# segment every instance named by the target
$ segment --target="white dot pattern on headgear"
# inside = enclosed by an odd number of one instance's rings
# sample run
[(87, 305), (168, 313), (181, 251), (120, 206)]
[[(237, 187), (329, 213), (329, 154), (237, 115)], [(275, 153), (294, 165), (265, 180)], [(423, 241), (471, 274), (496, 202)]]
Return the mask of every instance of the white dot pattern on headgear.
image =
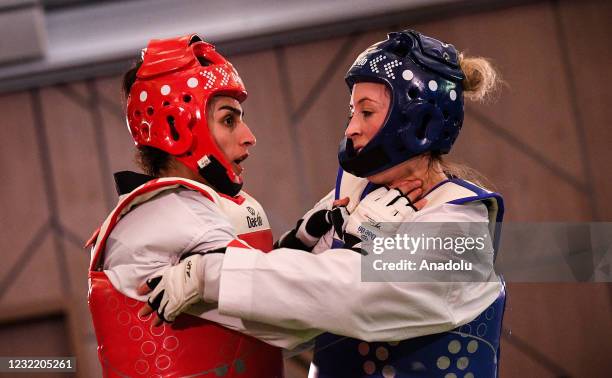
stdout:
[(190, 88), (196, 88), (198, 84), (198, 82), (197, 78), (193, 77), (192, 77), (187, 80), (187, 86)]
[(404, 80), (409, 81), (413, 79), (414, 77), (414, 73), (410, 70), (407, 69), (402, 72), (402, 78), (403, 76)]
[(204, 89), (207, 90), (212, 88), (216, 80), (216, 77), (213, 72), (209, 71), (203, 71), (205, 72), (200, 72), (200, 75), (207, 79), (207, 81), (205, 85), (204, 84)]
[(448, 373), (443, 377), (446, 378), (457, 378), (457, 375), (454, 373)]
[(146, 100), (148, 96), (147, 92), (143, 90), (143, 91), (140, 92), (139, 98), (141, 102), (147, 101)]
[(403, 64), (399, 61), (398, 60), (394, 60), (394, 61), (387, 63), (383, 66), (386, 76), (392, 79), (395, 79), (395, 76), (393, 72), (393, 68), (397, 67)]
[(436, 81), (432, 80), (431, 79), (428, 83), (428, 88), (432, 91), (436, 91), (438, 87), (438, 85)]
[(234, 70), (232, 70), (231, 75), (232, 80), (236, 83), (240, 85), (243, 85), (243, 83), (240, 77), (236, 71)]
[(220, 85), (223, 86), (227, 84), (229, 80), (229, 74), (224, 70), (220, 67), (217, 67), (216, 70), (218, 72), (222, 75), (222, 79)]
[(386, 56), (379, 55), (379, 56), (370, 61), (369, 65), (372, 72), (376, 73), (380, 73), (380, 71), (377, 65), (380, 62), (386, 59)]
[(449, 96), (452, 101), (455, 101), (457, 97), (457, 94), (455, 90), (451, 90), (449, 93)]
[(166, 84), (162, 86), (160, 91), (162, 95), (167, 95), (169, 94), (171, 90), (170, 86)]

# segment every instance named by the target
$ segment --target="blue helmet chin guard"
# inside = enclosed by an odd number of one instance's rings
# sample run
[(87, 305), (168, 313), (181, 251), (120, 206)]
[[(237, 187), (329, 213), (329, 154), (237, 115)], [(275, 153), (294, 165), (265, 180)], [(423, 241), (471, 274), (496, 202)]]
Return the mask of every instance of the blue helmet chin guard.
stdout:
[(349, 70), (345, 78), (350, 90), (358, 82), (378, 82), (387, 86), (391, 93), (391, 100), (386, 119), (379, 131), (357, 155), (351, 139), (345, 137), (341, 142), (338, 155), (340, 165), (345, 171), (360, 177), (367, 177), (388, 169), (411, 158), (426, 152), (448, 153), (457, 137), (463, 122), (463, 98), (462, 81), (465, 77), (459, 65), (457, 52), (453, 45), (444, 43), (411, 30), (389, 33), (387, 40), (376, 43), (360, 54)]

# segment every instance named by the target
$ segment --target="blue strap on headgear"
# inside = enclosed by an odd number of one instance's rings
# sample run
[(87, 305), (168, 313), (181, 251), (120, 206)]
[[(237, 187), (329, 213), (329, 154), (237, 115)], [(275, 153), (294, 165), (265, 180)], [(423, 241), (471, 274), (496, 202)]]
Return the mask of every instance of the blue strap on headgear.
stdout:
[(391, 91), (391, 102), (385, 122), (378, 132), (361, 151), (357, 154), (350, 139), (345, 137), (341, 142), (338, 155), (340, 164), (345, 171), (360, 177), (367, 177), (388, 169), (413, 157), (426, 152), (448, 153), (457, 137), (463, 122), (463, 92), (461, 82), (465, 77), (459, 66), (457, 50), (453, 46), (411, 30), (389, 33), (388, 38), (369, 47), (356, 59), (345, 78), (350, 90), (359, 82), (378, 82), (387, 86)]

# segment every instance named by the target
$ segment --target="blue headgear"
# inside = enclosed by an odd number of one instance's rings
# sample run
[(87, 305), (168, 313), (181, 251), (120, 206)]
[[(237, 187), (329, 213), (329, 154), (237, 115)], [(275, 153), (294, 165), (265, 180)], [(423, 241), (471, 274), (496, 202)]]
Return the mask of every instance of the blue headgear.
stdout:
[(376, 43), (361, 53), (349, 70), (345, 79), (351, 91), (357, 82), (378, 82), (386, 85), (391, 91), (391, 101), (385, 122), (378, 132), (357, 155), (352, 142), (346, 137), (342, 140), (338, 154), (341, 167), (346, 171), (360, 177), (367, 177), (385, 170), (425, 152), (448, 153), (457, 137), (463, 121), (463, 92), (461, 82), (465, 77), (459, 66), (457, 50), (453, 46), (411, 30), (389, 33), (387, 40)]

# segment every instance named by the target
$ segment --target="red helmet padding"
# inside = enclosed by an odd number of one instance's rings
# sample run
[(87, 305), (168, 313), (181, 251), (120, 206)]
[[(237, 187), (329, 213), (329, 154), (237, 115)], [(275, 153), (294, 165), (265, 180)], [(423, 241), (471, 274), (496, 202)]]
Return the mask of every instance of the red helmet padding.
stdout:
[(189, 47), (191, 36), (183, 36), (178, 38), (162, 40), (151, 40), (148, 46), (144, 51), (143, 58), (143, 63), (137, 73), (137, 77), (144, 79), (178, 70), (192, 64), (196, 59), (192, 51)]
[(151, 40), (143, 55), (143, 62), (137, 73), (137, 78), (130, 90), (127, 103), (127, 121), (130, 132), (137, 146), (150, 146), (160, 149), (174, 156), (193, 171), (198, 174), (205, 156), (214, 156), (223, 166), (229, 179), (236, 184), (242, 181), (235, 173), (211, 135), (206, 116), (206, 107), (209, 100), (216, 95), (224, 95), (232, 97), (241, 102), (246, 99), (247, 93), (242, 81), (232, 64), (216, 51), (214, 45), (204, 42), (194, 34), (182, 37), (160, 40)]

